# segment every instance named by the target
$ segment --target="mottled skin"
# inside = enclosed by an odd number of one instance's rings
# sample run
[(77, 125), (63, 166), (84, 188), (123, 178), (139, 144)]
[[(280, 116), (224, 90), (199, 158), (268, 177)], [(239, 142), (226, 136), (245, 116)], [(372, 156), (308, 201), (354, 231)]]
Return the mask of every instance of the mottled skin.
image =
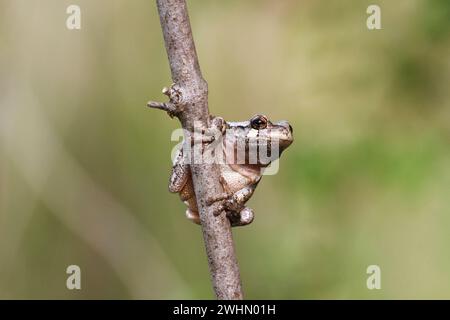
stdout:
[[(263, 115), (257, 115), (248, 121), (240, 122), (225, 122), (220, 116), (212, 119), (213, 128), (219, 136), (209, 140), (202, 138), (202, 143), (210, 143), (214, 141), (219, 144), (219, 148), (223, 153), (224, 163), (220, 164), (220, 180), (224, 193), (207, 200), (208, 206), (217, 203), (215, 213), (226, 212), (232, 226), (242, 226), (251, 223), (254, 217), (253, 211), (244, 205), (252, 195), (261, 178), (264, 168), (268, 166), (270, 162), (278, 158), (281, 154), (293, 141), (293, 130), (287, 121), (272, 123)], [(200, 224), (199, 214), (189, 165), (185, 163), (182, 150), (180, 149), (175, 159), (169, 184), (169, 192), (179, 193), (181, 199), (188, 207), (186, 214), (187, 218), (195, 223)], [(268, 146), (269, 150), (273, 141), (278, 141), (278, 152), (273, 150), (269, 161), (262, 159), (255, 155), (261, 146)], [(245, 160), (237, 155), (238, 145), (242, 147)], [(249, 160), (251, 152), (255, 153), (252, 161)]]

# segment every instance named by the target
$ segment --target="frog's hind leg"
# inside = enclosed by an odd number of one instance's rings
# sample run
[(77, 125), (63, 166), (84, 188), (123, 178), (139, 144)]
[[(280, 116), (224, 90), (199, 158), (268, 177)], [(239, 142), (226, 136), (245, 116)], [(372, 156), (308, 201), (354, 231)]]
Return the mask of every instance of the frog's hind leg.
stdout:
[(184, 201), (184, 202), (187, 206), (188, 207), (185, 213), (188, 220), (189, 220), (199, 225), (201, 224), (195, 197), (196, 196), (190, 195), (192, 197)]
[(186, 211), (186, 215), (187, 219), (191, 221), (196, 224), (200, 225), (201, 223), (199, 215), (197, 211), (194, 211), (188, 208)]
[(188, 188), (184, 188), (191, 178), (191, 174), (189, 165), (185, 163), (182, 147), (177, 152), (175, 157), (171, 175), (169, 180), (169, 184), (168, 188), (170, 192), (174, 193), (178, 193), (184, 190), (190, 191), (190, 185)]
[(215, 211), (214, 210), (214, 215), (218, 215), (224, 210), (234, 212), (240, 212), (245, 209), (244, 204), (249, 200), (253, 193), (257, 185), (253, 185), (241, 189), (234, 193), (233, 194), (225, 192), (222, 194), (217, 195), (207, 199), (207, 204), (210, 205), (214, 203), (219, 203)]

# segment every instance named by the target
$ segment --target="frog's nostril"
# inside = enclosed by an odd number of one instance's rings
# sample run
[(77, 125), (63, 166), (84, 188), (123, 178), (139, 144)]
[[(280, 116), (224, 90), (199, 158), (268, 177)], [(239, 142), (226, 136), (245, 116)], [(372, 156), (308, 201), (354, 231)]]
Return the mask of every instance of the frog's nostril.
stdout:
[(291, 125), (289, 123), (289, 128), (291, 133), (293, 133), (293, 129)]

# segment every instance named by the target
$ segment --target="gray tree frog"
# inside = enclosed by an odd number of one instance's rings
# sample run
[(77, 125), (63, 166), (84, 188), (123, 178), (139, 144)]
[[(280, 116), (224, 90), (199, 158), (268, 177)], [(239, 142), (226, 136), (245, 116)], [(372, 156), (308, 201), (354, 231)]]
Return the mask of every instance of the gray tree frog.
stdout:
[[(272, 123), (265, 115), (257, 115), (247, 121), (239, 122), (225, 122), (221, 117), (212, 117), (211, 121), (213, 125), (220, 133), (220, 139), (213, 139), (209, 142), (216, 140), (223, 154), (225, 161), (219, 165), (220, 169), (220, 181), (224, 192), (207, 201), (208, 206), (217, 203), (216, 215), (225, 211), (232, 226), (242, 226), (252, 223), (254, 216), (253, 210), (244, 205), (250, 199), (263, 174), (263, 170), (274, 160), (278, 158), (284, 150), (290, 146), (293, 141), (293, 129), (287, 121)], [(200, 219), (189, 165), (186, 161), (181, 148), (176, 155), (169, 184), (169, 192), (179, 193), (181, 199), (188, 207), (186, 214), (187, 218), (195, 223), (200, 224)], [(255, 155), (264, 146), (270, 154), (269, 162), (267, 158), (263, 159), (259, 155)], [(273, 149), (273, 143), (277, 144), (277, 148)], [(239, 159), (239, 152), (243, 153)]]

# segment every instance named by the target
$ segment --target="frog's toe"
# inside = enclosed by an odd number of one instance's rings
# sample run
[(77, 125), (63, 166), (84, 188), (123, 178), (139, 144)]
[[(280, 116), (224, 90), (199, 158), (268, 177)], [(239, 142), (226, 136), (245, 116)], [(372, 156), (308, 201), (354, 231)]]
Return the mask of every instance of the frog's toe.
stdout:
[(214, 216), (216, 217), (220, 215), (224, 210), (225, 209), (224, 205), (220, 204), (216, 206), (212, 211)]
[(232, 227), (243, 226), (247, 225), (253, 222), (254, 218), (254, 214), (252, 209), (247, 207), (243, 208), (239, 213), (234, 213), (229, 215), (229, 217)]
[(220, 131), (222, 134), (225, 133), (226, 128), (226, 124), (225, 120), (221, 117), (213, 117), (212, 122), (212, 127)]
[(187, 209), (186, 211), (186, 215), (187, 219), (188, 219), (193, 222), (199, 225), (201, 224), (200, 222), (200, 218), (198, 212)]
[(246, 225), (252, 223), (254, 219), (254, 214), (252, 209), (247, 207), (245, 207), (240, 213), (240, 219), (241, 225)]
[(225, 200), (231, 197), (232, 195), (232, 194), (225, 192), (224, 192), (217, 195), (212, 196), (207, 198), (206, 203), (209, 207), (210, 206), (217, 202)]

